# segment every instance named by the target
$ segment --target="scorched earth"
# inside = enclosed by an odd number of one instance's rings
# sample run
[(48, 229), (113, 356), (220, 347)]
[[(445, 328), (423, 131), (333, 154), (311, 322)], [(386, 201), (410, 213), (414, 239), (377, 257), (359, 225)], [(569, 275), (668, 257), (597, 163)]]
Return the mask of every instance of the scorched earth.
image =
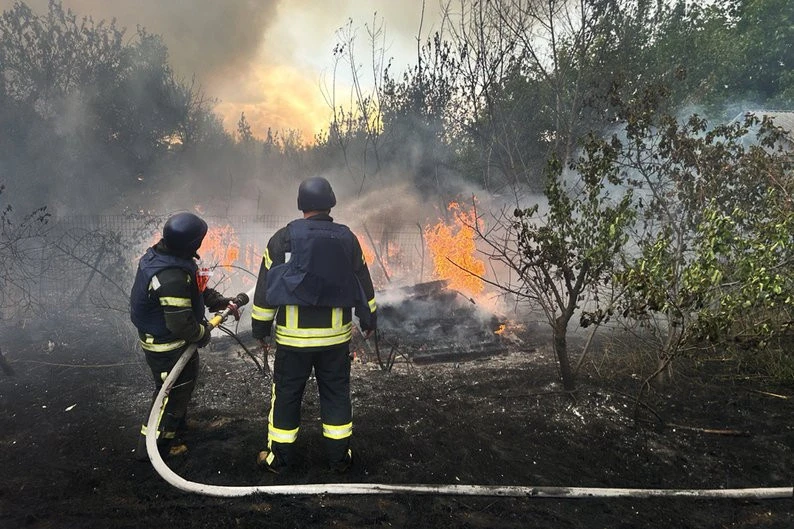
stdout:
[[(135, 462), (132, 452), (140, 423), (147, 411), (152, 392), (147, 367), (132, 345), (107, 340), (107, 333), (86, 332), (86, 326), (7, 337), (2, 348), (9, 370), (0, 375), (0, 528), (21, 528), (418, 527), (441, 528), (794, 528), (791, 499), (598, 498), (599, 487), (702, 489), (792, 486), (792, 387), (771, 386), (761, 380), (733, 378), (727, 365), (691, 366), (679, 364), (674, 384), (636, 401), (640, 380), (610, 348), (600, 347), (592, 353), (574, 393), (562, 392), (548, 338), (538, 329), (525, 329), (496, 354), (447, 362), (414, 363), (398, 356), (391, 371), (381, 370), (368, 348), (354, 341), (353, 385), (356, 465), (348, 475), (335, 475), (324, 469), (316, 384), (308, 382), (299, 445), (302, 458), (292, 473), (280, 477), (258, 470), (255, 454), (265, 445), (269, 382), (235, 340), (221, 335), (201, 354), (202, 374), (191, 407), (186, 453), (166, 460), (175, 473), (191, 481), (221, 485), (283, 485), (342, 482), (401, 484), (457, 484), (592, 487), (597, 497), (585, 499), (523, 498), (403, 494), (381, 495), (260, 495), (237, 498), (215, 498), (178, 491), (161, 478), (148, 463)], [(252, 348), (252, 337), (241, 331), (241, 341)]]

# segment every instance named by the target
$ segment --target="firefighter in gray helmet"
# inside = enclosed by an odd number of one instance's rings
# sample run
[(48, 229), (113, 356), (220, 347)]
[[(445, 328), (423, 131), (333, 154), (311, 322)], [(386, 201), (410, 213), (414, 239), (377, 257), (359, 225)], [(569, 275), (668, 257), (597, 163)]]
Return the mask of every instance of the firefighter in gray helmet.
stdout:
[[(210, 331), (205, 318), (206, 308), (214, 312), (225, 308), (230, 300), (211, 288), (202, 288), (197, 280), (197, 253), (208, 230), (207, 222), (192, 213), (179, 213), (170, 217), (164, 226), (161, 240), (145, 252), (139, 262), (130, 298), (130, 317), (138, 331), (140, 344), (151, 372), (155, 387), (153, 395), (154, 400), (167, 376), (188, 346), (195, 343), (199, 347), (205, 347), (210, 341)], [(187, 364), (171, 390), (158, 427), (157, 438), (158, 449), (164, 457), (168, 454), (175, 438), (184, 425), (188, 404), (194, 388), (199, 369), (199, 356), (197, 351)], [(148, 460), (145, 443), (148, 418), (148, 410), (141, 429), (135, 457), (142, 461)]]
[(335, 471), (346, 472), (354, 461), (351, 440), (353, 428), (350, 392), (350, 363), (349, 344), (352, 336), (354, 311), (365, 337), (369, 337), (377, 326), (373, 284), (358, 239), (347, 227), (333, 221), (329, 211), (336, 205), (336, 198), (329, 182), (323, 177), (313, 177), (303, 181), (299, 186), (297, 204), (303, 215), (275, 233), (268, 242), (259, 271), (252, 311), (252, 334), (267, 348), (266, 337), (273, 335), (276, 343), (271, 401), (268, 423), (267, 449), (260, 452), (257, 463), (276, 474), (287, 469), (294, 459), (293, 451), (301, 423), (301, 402), (306, 382), (313, 369), (319, 390), (322, 427), (327, 462)]

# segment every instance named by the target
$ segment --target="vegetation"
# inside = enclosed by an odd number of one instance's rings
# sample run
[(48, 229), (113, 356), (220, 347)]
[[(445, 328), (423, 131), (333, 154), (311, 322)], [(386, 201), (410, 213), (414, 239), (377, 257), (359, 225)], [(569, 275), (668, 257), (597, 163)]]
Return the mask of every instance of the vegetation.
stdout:
[(175, 78), (162, 39), (139, 28), (132, 37), (115, 24), (78, 18), (55, 0), (42, 15), (20, 1), (0, 16), (0, 163), (20, 210), (36, 212), (18, 227), (39, 225), (44, 211), (102, 202), (112, 209), (146, 209), (159, 190), (176, 188), (206, 204), (212, 196), (227, 200), (234, 191), (251, 196), (310, 173), (345, 173), (362, 193), (408, 175), (423, 196), (446, 204), (466, 182), (512, 203), (481, 216), (492, 220), (480, 231), (492, 257), (510, 272), (494, 281), (516, 300), (540, 304), (555, 335), (555, 348), (565, 386), (575, 387), (565, 336), (576, 315), (583, 326), (616, 320), (650, 338), (657, 362), (648, 380), (669, 381), (674, 359), (681, 354), (731, 353), (746, 361), (742, 365), (784, 377), (794, 376), (786, 351), (794, 296), (792, 277), (791, 135), (761, 113), (744, 115), (750, 109), (794, 110), (794, 4), (785, 0), (708, 2), (629, 0), (456, 0), (436, 33), (418, 42), (417, 64), (396, 78), (384, 50), (385, 32), (376, 20), (366, 31), (375, 64), (371, 94), (362, 87), (354, 30), (346, 27), (330, 60), (352, 69), (356, 88), (349, 108), (329, 96), (334, 118), (311, 146), (302, 143), (296, 131), (275, 131), (256, 139), (244, 114), (231, 134), (212, 111), (214, 100), (195, 82)]

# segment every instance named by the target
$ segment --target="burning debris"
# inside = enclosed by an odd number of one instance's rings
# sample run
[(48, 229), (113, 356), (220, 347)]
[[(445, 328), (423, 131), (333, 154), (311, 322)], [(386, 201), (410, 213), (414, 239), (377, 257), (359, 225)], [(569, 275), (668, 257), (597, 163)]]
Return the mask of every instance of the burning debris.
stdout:
[(438, 280), (405, 287), (389, 289), (377, 292), (381, 349), (385, 349), (390, 355), (401, 354), (414, 363), (423, 363), (466, 360), (506, 353), (508, 342), (501, 336), (506, 324), (498, 316), (485, 310), (473, 299), (450, 287), (449, 280)]

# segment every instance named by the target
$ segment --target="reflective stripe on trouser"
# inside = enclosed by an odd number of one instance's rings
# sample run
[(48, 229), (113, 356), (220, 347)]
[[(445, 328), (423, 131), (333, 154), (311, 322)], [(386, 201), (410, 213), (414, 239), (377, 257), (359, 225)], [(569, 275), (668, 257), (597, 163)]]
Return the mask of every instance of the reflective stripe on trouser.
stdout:
[[(168, 444), (175, 436), (184, 423), (188, 407), (195, 385), (199, 369), (199, 353), (196, 351), (172, 387), (165, 401), (164, 407), (161, 411), (157, 434), (158, 445)], [(166, 378), (186, 348), (184, 347), (177, 350), (157, 353), (144, 350), (147, 363), (150, 367), (155, 385), (151, 403), (155, 400)], [(148, 408), (141, 429), (141, 434), (146, 436), (148, 419), (151, 408)]]
[(268, 447), (281, 464), (290, 464), (293, 456), (292, 450), (300, 428), (302, 399), (307, 379), (314, 368), (320, 396), (320, 408), (327, 459), (332, 463), (346, 460), (352, 434), (352, 408), (350, 398), (350, 369), (349, 348), (346, 344), (318, 351), (306, 351), (277, 347), (274, 362), (274, 382), (272, 388), (268, 430)]

